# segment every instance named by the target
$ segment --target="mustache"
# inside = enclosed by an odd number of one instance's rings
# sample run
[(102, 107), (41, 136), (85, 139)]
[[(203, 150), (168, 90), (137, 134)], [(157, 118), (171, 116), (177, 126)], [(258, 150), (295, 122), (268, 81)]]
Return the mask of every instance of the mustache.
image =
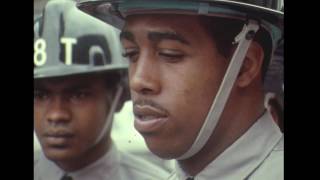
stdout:
[(169, 114), (169, 111), (164, 108), (164, 107), (157, 103), (152, 100), (148, 99), (138, 99), (133, 101), (133, 104), (134, 108), (136, 106), (149, 106), (163, 112), (163, 113), (168, 114)]
[(66, 129), (60, 128), (56, 129), (48, 129), (45, 131), (44, 131), (43, 135), (47, 137), (52, 136), (57, 137), (61, 136), (65, 136), (70, 137), (74, 135), (75, 134), (71, 131)]

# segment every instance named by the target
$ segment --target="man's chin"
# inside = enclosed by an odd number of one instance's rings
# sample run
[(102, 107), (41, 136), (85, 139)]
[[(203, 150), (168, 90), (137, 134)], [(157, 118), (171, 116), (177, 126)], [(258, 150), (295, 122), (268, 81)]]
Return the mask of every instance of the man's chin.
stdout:
[(55, 162), (58, 161), (65, 161), (69, 159), (73, 159), (73, 156), (75, 156), (75, 152), (74, 154), (70, 149), (66, 148), (55, 148), (51, 147), (49, 148), (44, 148), (43, 150), (46, 157), (50, 160)]
[(168, 160), (175, 159), (182, 155), (183, 153), (183, 151), (176, 151), (178, 150), (172, 147), (174, 146), (166, 145), (159, 145), (151, 144), (146, 142), (148, 149), (155, 155), (162, 159)]

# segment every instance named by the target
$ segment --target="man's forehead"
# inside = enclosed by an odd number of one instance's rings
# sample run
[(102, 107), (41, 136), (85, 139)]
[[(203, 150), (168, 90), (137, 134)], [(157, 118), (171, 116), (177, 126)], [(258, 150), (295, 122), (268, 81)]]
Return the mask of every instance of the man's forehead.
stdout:
[(128, 16), (126, 19), (126, 23), (123, 29), (124, 30), (138, 30), (145, 29), (149, 31), (171, 31), (186, 30), (186, 28), (190, 28), (192, 26), (197, 26), (199, 19), (197, 16), (188, 15), (184, 15), (162, 14), (148, 14), (146, 15), (136, 15)]
[(175, 16), (169, 15), (149, 15), (143, 16), (139, 15), (135, 15), (127, 18), (127, 23), (124, 27), (120, 36), (121, 40), (125, 39), (130, 41), (135, 42), (135, 39), (140, 37), (147, 38), (152, 41), (159, 42), (159, 40), (173, 40), (178, 41), (186, 45), (190, 45), (193, 40), (200, 36), (196, 36), (196, 33), (201, 33), (201, 31), (204, 31), (198, 22), (197, 23), (194, 21), (198, 21), (198, 18), (194, 16), (184, 15), (179, 15)]

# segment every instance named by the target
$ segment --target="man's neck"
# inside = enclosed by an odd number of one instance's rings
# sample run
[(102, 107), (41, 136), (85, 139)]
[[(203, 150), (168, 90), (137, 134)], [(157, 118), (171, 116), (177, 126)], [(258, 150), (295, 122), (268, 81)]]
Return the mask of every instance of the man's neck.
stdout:
[[(209, 139), (206, 145), (197, 154), (190, 158), (185, 160), (178, 161), (180, 166), (188, 175), (195, 176), (200, 172), (209, 164), (213, 161), (225, 150), (230, 146), (250, 128), (261, 116), (265, 111), (263, 104), (263, 95), (260, 95), (259, 98), (252, 98), (241, 101), (242, 98), (236, 98), (237, 102), (228, 102), (226, 106), (230, 106), (223, 113), (213, 133)], [(236, 103), (238, 106), (232, 106)], [(250, 108), (250, 110), (247, 109)]]

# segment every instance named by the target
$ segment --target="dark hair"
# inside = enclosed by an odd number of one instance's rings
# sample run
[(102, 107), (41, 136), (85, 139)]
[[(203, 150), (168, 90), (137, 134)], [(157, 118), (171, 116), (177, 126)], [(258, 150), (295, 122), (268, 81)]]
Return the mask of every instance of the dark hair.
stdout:
[[(231, 57), (236, 46), (237, 45), (233, 44), (234, 39), (239, 33), (241, 31), (244, 24), (244, 21), (239, 20), (235, 19), (229, 19), (217, 17), (200, 16), (200, 24), (206, 29), (208, 33), (214, 41), (216, 45), (218, 52), (226, 58), (230, 60)], [(258, 42), (262, 46), (265, 55), (262, 67), (262, 75), (263, 79), (264, 79), (270, 60), (272, 49), (272, 43), (271, 38), (268, 32), (264, 28), (260, 28), (254, 37), (254, 41)]]
[(268, 103), (269, 103), (269, 104), (276, 114), (278, 119), (278, 123), (279, 127), (282, 132), (284, 131), (283, 127), (284, 121), (284, 115), (283, 110), (284, 112), (283, 108), (280, 103), (278, 99), (275, 97), (276, 98), (271, 98)]
[(113, 71), (107, 72), (103, 75), (107, 78), (105, 80), (107, 89), (111, 89), (113, 92), (114, 93), (116, 92), (118, 85), (120, 85), (124, 88), (122, 94), (123, 92), (122, 99), (124, 101), (126, 101), (131, 99), (130, 93), (128, 85), (128, 78), (127, 70), (115, 70)]
[(107, 89), (113, 89), (115, 90), (121, 79), (121, 75), (120, 72), (116, 71), (110, 71), (112, 72), (108, 72), (102, 73), (102, 76), (104, 76)]

